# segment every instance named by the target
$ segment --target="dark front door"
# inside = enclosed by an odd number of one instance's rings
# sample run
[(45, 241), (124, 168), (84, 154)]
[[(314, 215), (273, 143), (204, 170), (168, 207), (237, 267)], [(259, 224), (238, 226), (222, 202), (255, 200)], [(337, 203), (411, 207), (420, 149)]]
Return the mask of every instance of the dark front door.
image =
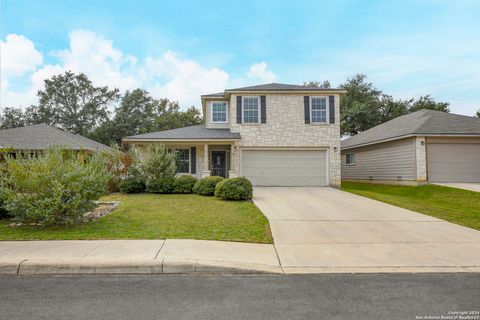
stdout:
[(214, 176), (219, 176), (226, 177), (226, 152), (224, 151), (212, 151), (211, 164), (211, 175)]

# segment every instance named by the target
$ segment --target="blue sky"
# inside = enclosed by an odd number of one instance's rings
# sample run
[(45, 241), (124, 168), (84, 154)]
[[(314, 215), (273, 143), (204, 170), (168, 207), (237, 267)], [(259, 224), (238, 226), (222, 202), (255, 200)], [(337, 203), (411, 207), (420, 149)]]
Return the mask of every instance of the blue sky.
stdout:
[(376, 86), (397, 98), (408, 98), (430, 93), (437, 100), (450, 102), (452, 112), (473, 115), (480, 107), (480, 1), (236, 1), (102, 1), (28, 1), (6, 0), (1, 7), (2, 75), (1, 106), (36, 104), (35, 92), (41, 87), (43, 79), (66, 70), (85, 73), (97, 84), (115, 86), (123, 90), (144, 87), (156, 96), (163, 96), (178, 100), (185, 106), (193, 104), (199, 106), (199, 94), (221, 91), (225, 88), (269, 82), (298, 83), (310, 80), (329, 80), (336, 86), (355, 73), (365, 73)]

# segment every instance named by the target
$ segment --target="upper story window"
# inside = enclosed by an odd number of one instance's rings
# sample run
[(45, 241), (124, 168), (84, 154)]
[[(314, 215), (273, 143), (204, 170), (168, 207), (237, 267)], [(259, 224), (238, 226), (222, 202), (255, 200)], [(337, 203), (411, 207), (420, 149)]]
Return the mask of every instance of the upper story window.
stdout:
[(189, 173), (190, 171), (190, 150), (188, 149), (177, 149), (175, 150), (176, 158), (176, 165), (177, 173)]
[(227, 123), (228, 113), (227, 103), (225, 102), (212, 102), (211, 107), (211, 122), (214, 123)]
[(346, 165), (354, 165), (355, 163), (355, 154), (353, 153), (347, 153), (346, 156)]
[(327, 123), (328, 115), (327, 101), (327, 97), (311, 97), (310, 106), (310, 110), (311, 116), (310, 118), (312, 123)]
[(259, 105), (260, 105), (259, 101), (259, 97), (243, 97), (243, 123), (259, 123), (260, 117)]

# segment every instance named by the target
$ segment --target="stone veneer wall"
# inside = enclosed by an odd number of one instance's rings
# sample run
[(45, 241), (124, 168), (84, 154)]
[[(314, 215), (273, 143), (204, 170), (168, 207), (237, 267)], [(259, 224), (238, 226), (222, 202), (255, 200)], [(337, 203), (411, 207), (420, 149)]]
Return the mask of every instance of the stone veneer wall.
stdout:
[[(232, 172), (239, 172), (240, 166), (240, 153), (242, 147), (279, 147), (328, 148), (329, 162), (329, 182), (331, 186), (339, 187), (341, 182), (340, 127), (340, 103), (338, 94), (333, 94), (335, 97), (335, 124), (305, 124), (304, 117), (304, 94), (266, 94), (266, 104), (267, 120), (265, 124), (236, 124), (236, 95), (231, 94), (229, 118), (231, 131), (240, 133), (242, 138), (241, 141), (234, 143), (238, 150), (233, 152), (231, 168)], [(336, 146), (337, 151), (333, 151)]]
[(417, 178), (417, 182), (426, 182), (427, 180), (427, 149), (426, 151), (427, 146), (426, 142), (425, 137), (416, 137), (415, 145), (416, 155), (416, 166)]

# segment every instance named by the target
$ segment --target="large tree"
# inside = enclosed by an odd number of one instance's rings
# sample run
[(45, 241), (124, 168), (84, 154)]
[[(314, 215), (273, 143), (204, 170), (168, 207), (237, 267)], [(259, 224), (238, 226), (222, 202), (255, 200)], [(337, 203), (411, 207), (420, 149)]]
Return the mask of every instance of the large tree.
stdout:
[(132, 91), (127, 91), (121, 100), (120, 104), (115, 110), (113, 119), (105, 122), (91, 133), (89, 137), (93, 139), (107, 144), (112, 142), (119, 143), (123, 137), (155, 131), (167, 130), (202, 123), (202, 118), (199, 110), (193, 107), (190, 108), (185, 111), (181, 110), (178, 103), (165, 99), (153, 99), (148, 92), (142, 89), (137, 89)]
[(476, 117), (480, 118), (480, 108), (476, 113)]
[(396, 117), (423, 109), (428, 109), (449, 112), (449, 104), (445, 102), (437, 102), (429, 95), (422, 96), (418, 99), (400, 100), (394, 100), (392, 96), (385, 94), (371, 83), (367, 81), (366, 75), (362, 74), (358, 74), (350, 78), (339, 87), (346, 90), (346, 94), (341, 97), (341, 129), (342, 135), (353, 135), (366, 130)]
[(45, 89), (38, 91), (39, 100), (39, 104), (37, 112), (41, 115), (50, 115), (52, 123), (57, 124), (74, 133), (85, 135), (92, 129), (104, 121), (108, 120), (108, 106), (117, 101), (119, 97), (119, 89), (110, 90), (107, 86), (99, 87), (93, 85), (84, 73), (76, 74), (69, 71), (63, 74), (54, 76), (50, 79), (45, 80)]
[(100, 87), (94, 86), (84, 73), (76, 74), (68, 71), (63, 74), (57, 75), (44, 81), (44, 89), (38, 91), (39, 105), (29, 107), (24, 110), (20, 108), (5, 108), (2, 117), (1, 128), (8, 128), (43, 123), (59, 126), (72, 132), (84, 135), (100, 124), (108, 120), (108, 107), (113, 103), (117, 101), (119, 97), (119, 90), (115, 89), (111, 90), (107, 87)]

